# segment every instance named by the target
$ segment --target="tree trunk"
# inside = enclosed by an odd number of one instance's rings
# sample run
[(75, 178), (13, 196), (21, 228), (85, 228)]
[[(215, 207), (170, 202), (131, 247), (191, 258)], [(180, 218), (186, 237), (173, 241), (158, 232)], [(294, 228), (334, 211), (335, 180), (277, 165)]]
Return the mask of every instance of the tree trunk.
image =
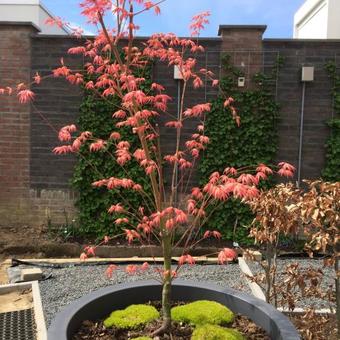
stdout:
[(266, 253), (266, 266), (265, 270), (266, 284), (266, 290), (265, 294), (266, 300), (267, 303), (271, 303), (271, 299), (272, 281), (271, 273), (272, 259), (272, 253), (271, 248), (269, 244), (267, 244)]
[(163, 265), (164, 272), (163, 277), (162, 300), (162, 326), (158, 329), (152, 334), (154, 336), (163, 334), (169, 331), (171, 326), (171, 285), (172, 281), (171, 258), (172, 254), (171, 243), (171, 237), (167, 235), (163, 237), (163, 247), (164, 267)]
[(339, 272), (340, 268), (339, 267), (339, 258), (337, 255), (335, 258), (335, 277), (336, 295), (336, 314), (337, 318), (338, 336), (340, 340), (340, 287)]
[(163, 323), (162, 325), (164, 329), (164, 331), (166, 331), (170, 328), (171, 324), (171, 272), (169, 278), (165, 279), (163, 284), (162, 295), (162, 313)]
[(278, 247), (279, 237), (277, 237), (276, 243), (274, 247), (273, 248), (272, 254), (273, 258), (273, 263), (271, 272), (272, 276), (272, 293), (274, 300), (274, 305), (276, 309), (278, 306), (278, 296), (276, 286), (276, 279), (277, 263), (278, 251)]

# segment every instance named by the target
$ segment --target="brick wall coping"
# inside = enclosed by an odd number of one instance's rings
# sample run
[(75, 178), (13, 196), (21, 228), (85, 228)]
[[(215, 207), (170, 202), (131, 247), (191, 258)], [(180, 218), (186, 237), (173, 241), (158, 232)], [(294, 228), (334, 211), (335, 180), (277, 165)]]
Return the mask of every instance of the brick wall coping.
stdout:
[[(34, 38), (45, 39), (52, 39), (50, 38), (57, 39), (71, 39), (78, 40), (80, 39), (72, 35), (59, 35), (39, 34), (34, 34), (33, 36)], [(222, 41), (222, 37), (202, 37), (196, 38), (195, 36), (194, 40), (203, 41)], [(136, 40), (140, 40), (144, 41), (151, 38), (149, 37), (151, 36), (137, 36), (133, 38)], [(92, 35), (83, 35), (80, 40), (83, 39), (92, 39), (96, 36)], [(180, 37), (178, 38), (185, 39), (193, 39), (193, 37)]]
[(244, 30), (242, 29), (249, 30), (258, 30), (262, 32), (262, 33), (267, 29), (267, 25), (219, 25), (218, 35), (220, 36), (221, 35), (223, 30)]
[(293, 42), (300, 43), (309, 43), (307, 42), (314, 43), (340, 43), (340, 39), (303, 39), (285, 38), (265, 38), (264, 37), (263, 42), (284, 42), (295, 43)]
[(0, 26), (30, 26), (34, 28), (37, 32), (39, 32), (41, 31), (39, 27), (37, 25), (32, 22), (27, 22), (9, 21), (0, 21)]

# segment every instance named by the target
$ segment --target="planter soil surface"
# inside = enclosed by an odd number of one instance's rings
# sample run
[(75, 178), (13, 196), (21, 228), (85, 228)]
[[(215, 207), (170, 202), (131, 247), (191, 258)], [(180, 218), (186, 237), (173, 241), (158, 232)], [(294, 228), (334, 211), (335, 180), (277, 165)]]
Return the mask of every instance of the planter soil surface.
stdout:
[[(131, 339), (142, 336), (147, 336), (151, 334), (161, 326), (161, 322), (159, 321), (153, 322), (138, 330), (131, 331), (118, 329), (114, 327), (110, 328), (106, 328), (103, 324), (103, 320), (91, 321), (88, 320), (83, 322), (81, 327), (71, 340), (113, 340), (111, 339), (120, 340), (124, 340)], [(236, 329), (244, 335), (246, 339), (253, 340), (263, 339), (266, 340), (270, 340), (270, 338), (263, 329), (246, 317), (237, 314), (233, 323), (227, 327)], [(158, 337), (159, 340), (190, 340), (193, 330), (192, 326), (173, 323), (171, 333)], [(160, 302), (151, 302), (150, 304), (154, 306), (159, 310), (162, 308)], [(185, 303), (175, 303), (174, 306)]]
[[(338, 340), (337, 335), (336, 316), (327, 314), (321, 315), (316, 315), (314, 319), (310, 320), (306, 319), (303, 314), (297, 313), (286, 313), (300, 333), (302, 340), (316, 339), (321, 340)], [(105, 328), (101, 319), (96, 321), (84, 321), (81, 327), (73, 337), (72, 340), (124, 340), (149, 334), (161, 326), (159, 322), (155, 322), (137, 331), (132, 331), (120, 330), (116, 328)], [(249, 340), (270, 340), (270, 338), (263, 329), (246, 317), (237, 314), (233, 323), (230, 327), (238, 330)], [(190, 340), (193, 328), (187, 325), (180, 325), (177, 323), (173, 323), (171, 334), (166, 334), (158, 339), (165, 340), (171, 339), (176, 340)], [(159, 308), (159, 303), (152, 303), (152, 304)]]

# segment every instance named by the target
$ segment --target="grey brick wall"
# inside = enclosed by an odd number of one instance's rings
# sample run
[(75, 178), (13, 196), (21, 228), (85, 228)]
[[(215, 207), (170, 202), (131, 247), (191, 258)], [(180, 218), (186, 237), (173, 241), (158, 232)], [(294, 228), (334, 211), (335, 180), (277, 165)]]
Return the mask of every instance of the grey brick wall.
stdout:
[[(279, 123), (279, 149), (276, 160), (285, 160), (297, 166), (298, 161), (299, 130), (302, 94), (302, 85), (300, 79), (302, 65), (310, 65), (315, 67), (315, 81), (306, 85), (302, 178), (316, 178), (320, 176), (324, 163), (324, 144), (330, 132), (325, 123), (333, 114), (330, 82), (324, 68), (327, 61), (335, 60), (340, 48), (340, 41), (311, 41), (271, 40), (267, 39), (263, 41), (262, 51), (252, 51), (250, 55), (253, 64), (246, 66), (258, 68), (259, 60), (263, 60), (264, 65), (272, 65), (278, 55), (284, 57), (284, 64), (274, 90), (281, 107)], [(56, 133), (41, 116), (42, 115), (54, 126), (58, 128), (66, 124), (76, 121), (81, 97), (81, 90), (59, 79), (49, 79), (36, 89), (37, 97), (31, 116), (31, 187), (38, 189), (50, 188), (61, 189), (68, 188), (74, 164), (74, 156), (54, 156), (51, 151), (58, 143)], [(64, 57), (66, 63), (78, 67), (82, 65), (82, 58), (67, 56), (66, 52), (68, 48), (80, 43), (71, 38), (43, 37), (34, 37), (32, 45), (32, 75), (37, 71), (45, 74), (59, 63), (59, 58)], [(228, 45), (228, 41), (224, 42), (222, 48), (222, 38), (202, 39), (206, 52), (198, 57), (198, 67), (209, 67), (218, 77), (220, 72), (220, 58), (222, 53), (227, 52), (233, 54), (233, 60), (237, 66), (249, 58), (247, 53), (232, 49), (235, 44)], [(168, 93), (173, 99), (169, 106), (170, 113), (177, 115), (178, 82), (173, 79), (173, 69), (162, 63), (157, 63), (153, 70), (153, 80), (166, 86)], [(205, 88), (197, 90), (189, 87), (185, 106), (191, 106), (208, 100), (216, 95), (216, 91), (208, 83)], [(162, 147), (164, 152), (170, 153), (174, 151), (175, 129), (162, 127)], [(187, 121), (183, 131), (184, 133), (182, 140), (186, 140), (194, 130), (194, 122)], [(163, 123), (169, 119), (164, 116), (159, 121)], [(171, 180), (168, 170), (166, 180)], [(262, 57), (254, 56), (261, 53)], [(192, 182), (196, 181), (194, 174)]]
[[(33, 90), (37, 93), (31, 117), (31, 156), (30, 160), (31, 188), (38, 189), (64, 189), (69, 188), (69, 181), (72, 175), (75, 159), (72, 155), (66, 155), (58, 156), (51, 153), (52, 149), (58, 144), (57, 133), (52, 127), (59, 128), (67, 124), (76, 122), (81, 98), (81, 90), (61, 79), (50, 78), (45, 80)], [(36, 72), (46, 75), (58, 65), (61, 57), (65, 59), (65, 64), (81, 68), (82, 62), (81, 58), (67, 55), (67, 49), (80, 43), (74, 39), (65, 37), (34, 37), (32, 55), (32, 75)], [(172, 114), (177, 115), (178, 82), (173, 79), (173, 69), (162, 63), (157, 63), (153, 69), (153, 79), (166, 87), (168, 93), (173, 99), (169, 105), (169, 110)], [(219, 66), (221, 38), (205, 39), (203, 43), (207, 51), (199, 56), (197, 61), (200, 68), (210, 68), (218, 77), (220, 70)], [(191, 85), (187, 91), (185, 106), (189, 107), (196, 104), (204, 102), (217, 93), (207, 81), (207, 85), (204, 89), (194, 90)], [(174, 152), (175, 130), (171, 128), (165, 128), (163, 123), (169, 119), (163, 116), (160, 120), (162, 139), (162, 148), (164, 152), (170, 153)], [(194, 123), (187, 120), (182, 140), (187, 140), (194, 130)], [(170, 180), (168, 170), (166, 180)], [(195, 173), (191, 178), (195, 181)]]
[(315, 77), (313, 82), (306, 84), (305, 99), (305, 109), (301, 177), (307, 179), (319, 178), (325, 162), (325, 144), (330, 132), (325, 122), (332, 117), (333, 113), (331, 91), (331, 83), (325, 70), (325, 64), (330, 60), (335, 61), (339, 64), (340, 41), (318, 41), (264, 40), (263, 47), (265, 51), (276, 51), (285, 59), (277, 84), (277, 100), (281, 105), (279, 125), (279, 150), (277, 156), (277, 160), (285, 160), (297, 166), (298, 162), (298, 155), (300, 118), (302, 99), (301, 69), (303, 65), (315, 67)]
[[(173, 99), (169, 104), (169, 111), (172, 115), (177, 116), (178, 108), (178, 80), (173, 80), (173, 74), (174, 70), (165, 63), (158, 63), (154, 65), (153, 74), (153, 80), (159, 83), (166, 87), (167, 93)], [(207, 68), (213, 72), (218, 78), (220, 71), (221, 39), (208, 39), (201, 41), (205, 48), (205, 53), (199, 54), (197, 58), (197, 63), (198, 69), (203, 68)], [(194, 89), (192, 85), (187, 88), (184, 106), (187, 107), (191, 107), (197, 104), (206, 103), (211, 98), (215, 97), (217, 93), (216, 88), (211, 87), (211, 82), (206, 79), (206, 85), (204, 88)], [(161, 140), (161, 144), (163, 153), (168, 154), (173, 154), (175, 151), (176, 135), (176, 129), (164, 127), (164, 123), (172, 119), (165, 115), (160, 116)], [(184, 122), (183, 133), (181, 137), (181, 145), (190, 138), (192, 134), (196, 132), (197, 121), (189, 119)], [(168, 184), (170, 184), (172, 170), (168, 166), (165, 170), (165, 178)], [(194, 170), (189, 182), (189, 189), (193, 184), (197, 184), (196, 173)], [(182, 173), (178, 175), (181, 177)]]
[[(4, 188), (0, 196), (1, 206), (1, 224), (20, 222), (35, 224), (46, 223), (46, 217), (51, 218), (53, 222), (63, 222), (65, 212), (69, 215), (76, 213), (73, 206), (74, 196), (69, 184), (75, 162), (74, 156), (57, 156), (52, 154), (52, 150), (58, 143), (57, 134), (59, 127), (76, 122), (82, 97), (82, 91), (60, 79), (49, 78), (33, 90), (38, 94), (32, 106), (19, 106), (14, 97), (8, 98), (0, 97), (2, 107), (0, 113), (1, 123), (0, 146), (0, 185)], [(298, 165), (299, 130), (302, 94), (302, 85), (300, 80), (301, 66), (306, 65), (315, 67), (315, 81), (306, 85), (304, 130), (302, 162), (302, 178), (319, 178), (324, 165), (325, 157), (325, 143), (330, 133), (325, 123), (333, 114), (330, 82), (324, 68), (327, 61), (334, 60), (339, 66), (340, 41), (312, 41), (274, 40), (266, 39), (261, 42), (262, 27), (253, 28), (256, 32), (243, 27), (239, 33), (235, 27), (227, 27), (220, 38), (203, 38), (200, 43), (206, 48), (206, 52), (198, 57), (199, 66), (213, 71), (219, 77), (221, 72), (220, 65), (221, 54), (225, 52), (231, 53), (233, 62), (239, 66), (246, 65), (249, 76), (259, 69), (270, 70), (277, 55), (284, 57), (285, 62), (273, 90), (281, 107), (279, 123), (279, 148), (277, 156), (278, 161), (284, 160)], [(83, 61), (80, 57), (67, 55), (67, 49), (82, 43), (78, 40), (70, 37), (40, 36), (33, 34), (34, 30), (29, 25), (19, 27), (13, 31), (13, 24), (9, 25), (2, 24), (0, 42), (1, 61), (0, 68), (0, 85), (13, 85), (20, 79), (26, 81), (38, 71), (43, 77), (59, 64), (60, 58), (64, 57), (65, 63), (75, 68), (82, 69)], [(153, 70), (153, 80), (166, 86), (168, 94), (174, 98), (168, 108), (173, 115), (177, 115), (177, 83), (173, 78), (173, 69), (162, 63), (157, 63)], [(185, 106), (189, 106), (208, 101), (216, 95), (216, 91), (207, 83), (205, 88), (197, 90), (188, 89)], [(170, 153), (174, 152), (175, 130), (162, 127), (162, 148), (164, 152)], [(193, 132), (195, 124), (188, 121), (185, 126), (182, 140), (186, 140)], [(17, 46), (21, 53), (13, 55), (8, 46)], [(191, 184), (196, 183), (195, 172), (191, 179)], [(169, 170), (166, 177), (169, 183)], [(162, 117), (161, 122), (168, 120)]]
[[(76, 122), (80, 105), (82, 100), (82, 93), (79, 87), (71, 85), (63, 79), (49, 78), (43, 81), (40, 85), (35, 87), (36, 99), (32, 107), (31, 120), (31, 155), (30, 162), (31, 188), (38, 189), (65, 189), (69, 187), (69, 180), (72, 175), (75, 159), (72, 155), (57, 156), (52, 153), (52, 149), (59, 144), (57, 136), (57, 131), (63, 126)], [(81, 69), (84, 61), (78, 56), (72, 56), (67, 54), (68, 49), (81, 43), (81, 42), (73, 39), (58, 37), (34, 37), (32, 44), (32, 75), (38, 72), (43, 76), (50, 75), (52, 70), (60, 65), (60, 59), (64, 58), (65, 64), (70, 66), (75, 69)]]

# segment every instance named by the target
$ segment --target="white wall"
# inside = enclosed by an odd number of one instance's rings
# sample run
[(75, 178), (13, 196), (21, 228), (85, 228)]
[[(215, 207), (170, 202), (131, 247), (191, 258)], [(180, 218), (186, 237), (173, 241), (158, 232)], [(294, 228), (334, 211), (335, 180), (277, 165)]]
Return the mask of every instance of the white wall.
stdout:
[(321, 1), (321, 3), (317, 4), (314, 8), (303, 11), (305, 15), (301, 15), (298, 22), (296, 22), (295, 27), (295, 38), (305, 39), (304, 38), (326, 39), (327, 35), (328, 6), (326, 1)]
[(328, 0), (329, 4), (328, 7), (329, 5), (328, 31), (327, 38), (330, 39), (340, 39), (340, 0)]
[(306, 0), (304, 4), (299, 8), (294, 17), (294, 38), (301, 39), (340, 39), (340, 0)]
[(63, 35), (67, 34), (67, 31), (55, 25), (51, 26), (45, 24), (46, 19), (53, 16), (45, 7), (39, 0), (0, 0), (0, 21), (19, 22), (31, 22), (40, 28), (42, 34), (50, 34)]

